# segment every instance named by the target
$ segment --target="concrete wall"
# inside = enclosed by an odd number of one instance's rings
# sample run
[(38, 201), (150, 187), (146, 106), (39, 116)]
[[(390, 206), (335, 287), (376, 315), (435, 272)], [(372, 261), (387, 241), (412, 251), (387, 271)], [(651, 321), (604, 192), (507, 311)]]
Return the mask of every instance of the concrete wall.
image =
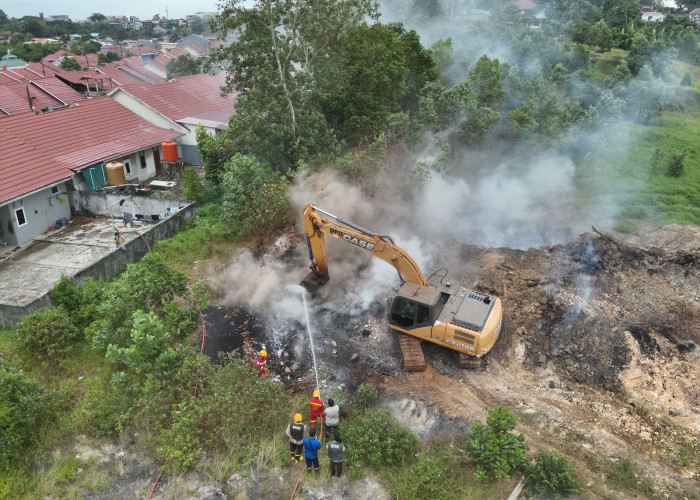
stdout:
[(143, 238), (135, 238), (116, 249), (99, 261), (75, 274), (74, 278), (76, 282), (81, 283), (91, 278), (101, 279), (106, 281), (110, 279), (126, 265), (141, 259), (156, 242), (174, 236), (182, 224), (192, 218), (196, 208), (192, 203), (167, 219), (151, 227), (142, 233)]
[[(142, 196), (134, 197), (126, 195), (110, 194), (92, 191), (75, 192), (73, 198), (74, 207), (76, 214), (81, 206), (90, 213), (95, 215), (117, 220), (122, 220), (124, 211), (134, 215), (137, 214), (142, 214), (146, 216), (166, 214), (168, 207), (176, 207), (180, 209), (186, 206), (191, 202), (168, 198), (160, 198), (156, 196)], [(123, 204), (119, 206), (119, 202), (123, 199)]]
[[(71, 215), (71, 210), (65, 182), (54, 186), (42, 189), (0, 208), (0, 220), (3, 235), (0, 240), (14, 246), (20, 246), (30, 241), (37, 236), (49, 230), (50, 226), (56, 225), (56, 220), (65, 218), (70, 219)], [(20, 211), (24, 214), (25, 223), (20, 227), (18, 217)]]
[(51, 305), (50, 295), (45, 294), (26, 306), (16, 306), (4, 304), (0, 304), (0, 326), (8, 329), (14, 327), (22, 318), (43, 307), (46, 307)]

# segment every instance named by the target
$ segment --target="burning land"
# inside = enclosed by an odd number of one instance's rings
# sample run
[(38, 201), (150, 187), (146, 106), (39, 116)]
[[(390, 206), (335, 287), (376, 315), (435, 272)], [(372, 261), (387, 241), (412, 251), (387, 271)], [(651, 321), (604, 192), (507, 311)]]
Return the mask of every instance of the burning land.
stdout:
[[(605, 485), (594, 486), (617, 464), (630, 459), (641, 476), (652, 478), (660, 493), (696, 492), (700, 486), (700, 389), (697, 382), (700, 371), (700, 265), (700, 232), (697, 227), (668, 226), (660, 228), (642, 227), (632, 235), (591, 229), (567, 243), (524, 249), (478, 247), (454, 241), (441, 264), (455, 271), (450, 278), (503, 300), (504, 330), (478, 370), (460, 369), (458, 353), (423, 341), (427, 367), (423, 372), (404, 373), (397, 334), (387, 327), (387, 297), (391, 292), (362, 295), (363, 280), (349, 280), (330, 263), (331, 280), (308, 301), (308, 331), (302, 300), (304, 289), (284, 281), (303, 274), (306, 247), (296, 233), (285, 235), (256, 252), (237, 256), (232, 265), (217, 278), (217, 296), (206, 314), (207, 329), (206, 352), (237, 353), (249, 359), (263, 346), (270, 352), (269, 368), (290, 390), (305, 395), (316, 385), (309, 333), (314, 337), (320, 390), (344, 402), (360, 384), (370, 382), (379, 389), (379, 405), (389, 410), (397, 420), (426, 440), (464, 433), (476, 419), (484, 420), (490, 407), (505, 406), (519, 417), (518, 430), (524, 433), (532, 449), (552, 449), (570, 456), (592, 498), (605, 495)], [(254, 270), (255, 283), (241, 281), (241, 267)], [(361, 259), (357, 273), (366, 277), (374, 263)]]

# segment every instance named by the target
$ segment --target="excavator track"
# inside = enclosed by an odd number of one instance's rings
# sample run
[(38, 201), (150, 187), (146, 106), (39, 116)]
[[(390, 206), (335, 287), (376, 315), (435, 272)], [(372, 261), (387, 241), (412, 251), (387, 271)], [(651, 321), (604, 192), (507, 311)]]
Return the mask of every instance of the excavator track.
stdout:
[(480, 370), (483, 365), (483, 358), (479, 358), (460, 352), (459, 355), (459, 368), (465, 369), (476, 370)]
[(425, 370), (426, 365), (424, 356), (420, 341), (418, 338), (410, 336), (406, 334), (399, 334), (399, 342), (403, 358), (403, 367), (404, 371), (413, 372)]

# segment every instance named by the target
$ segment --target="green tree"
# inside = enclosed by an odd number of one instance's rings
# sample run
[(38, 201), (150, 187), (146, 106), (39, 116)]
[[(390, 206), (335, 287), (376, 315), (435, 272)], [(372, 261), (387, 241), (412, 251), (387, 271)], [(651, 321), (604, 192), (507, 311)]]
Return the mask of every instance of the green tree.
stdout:
[(498, 407), (489, 409), (485, 427), (480, 420), (475, 420), (470, 431), (467, 435), (467, 448), (477, 465), (476, 478), (485, 482), (495, 479), (507, 479), (524, 470), (529, 465), (524, 453), (530, 448), (525, 442), (524, 435), (512, 433), (517, 424), (517, 417), (509, 412), (509, 408)]
[(432, 56), (436, 63), (440, 75), (440, 79), (445, 86), (449, 87), (454, 84), (454, 80), (451, 74), (452, 67), (454, 63), (453, 54), (452, 39), (449, 37), (445, 39), (441, 39), (434, 43), (431, 49)]
[(235, 115), (231, 121), (228, 133), (231, 141), (239, 151), (249, 152), (268, 161), (277, 168), (295, 167), (298, 161), (331, 147), (335, 141), (318, 106), (325, 89), (335, 88), (341, 66), (338, 56), (346, 34), (366, 18), (377, 16), (376, 4), (371, 0), (257, 0), (250, 6), (242, 0), (227, 0), (212, 25), (222, 39), (231, 40), (225, 46), (211, 52), (209, 63), (224, 69), (228, 73), (227, 89), (239, 92)]
[(471, 70), (467, 82), (474, 100), (477, 105), (475, 109), (469, 112), (466, 120), (461, 125), (462, 137), (470, 144), (478, 144), (482, 142), (491, 128), (500, 121), (500, 114), (497, 110), (503, 106), (506, 96), (501, 79), (501, 66), (498, 59), (491, 59), (484, 54)]
[(512, 110), (509, 114), (510, 121), (516, 137), (521, 137), (537, 128), (538, 124), (535, 118), (536, 104), (533, 99), (528, 99), (519, 107)]
[(112, 62), (120, 60), (121, 58), (117, 53), (109, 51), (111, 52), (99, 53), (98, 56), (98, 65), (103, 66), (107, 65)]
[(222, 179), (224, 218), (231, 228), (233, 234), (242, 237), (253, 235), (261, 236), (265, 233), (276, 228), (289, 221), (289, 203), (287, 191), (287, 183), (284, 175), (262, 165), (259, 160), (253, 157), (237, 154), (226, 162)]
[(149, 378), (161, 378), (170, 375), (176, 367), (176, 352), (170, 344), (170, 334), (160, 319), (152, 312), (147, 313), (137, 309), (133, 314), (133, 324), (130, 335), (130, 341), (126, 347), (120, 347), (111, 343), (107, 348), (106, 359), (121, 370), (113, 375), (112, 383), (119, 387), (135, 387)]
[(88, 20), (95, 23), (103, 21), (106, 21), (106, 16), (100, 13), (93, 13), (92, 15), (88, 16)]
[(73, 57), (64, 57), (61, 62), (60, 65), (61, 68), (67, 71), (79, 71), (83, 69), (76, 59)]
[(182, 76), (196, 74), (200, 72), (200, 64), (191, 57), (183, 54), (176, 59), (169, 60), (166, 65), (167, 74), (167, 78), (171, 79), (178, 76)]

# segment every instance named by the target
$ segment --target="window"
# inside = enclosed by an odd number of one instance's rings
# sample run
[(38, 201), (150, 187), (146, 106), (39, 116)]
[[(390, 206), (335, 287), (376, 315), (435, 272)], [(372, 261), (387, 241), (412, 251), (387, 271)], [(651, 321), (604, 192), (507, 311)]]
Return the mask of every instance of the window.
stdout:
[(418, 307), (417, 323), (424, 323), (428, 321), (429, 319), (429, 309), (426, 305), (419, 304)]
[(125, 161), (124, 164), (125, 171), (127, 176), (131, 175), (130, 161)]
[(27, 224), (27, 222), (23, 208), (20, 208), (15, 210), (16, 219), (17, 221), (18, 227), (20, 227), (26, 224)]
[(143, 169), (147, 168), (145, 153), (146, 152), (143, 151), (139, 152), (139, 156), (141, 168)]
[(391, 323), (404, 328), (411, 327), (415, 322), (414, 318), (416, 306), (414, 302), (408, 300), (402, 297), (397, 297), (394, 301), (392, 308)]
[(59, 191), (59, 187), (58, 186), (54, 186), (52, 187), (51, 188), (51, 194), (58, 194)]

